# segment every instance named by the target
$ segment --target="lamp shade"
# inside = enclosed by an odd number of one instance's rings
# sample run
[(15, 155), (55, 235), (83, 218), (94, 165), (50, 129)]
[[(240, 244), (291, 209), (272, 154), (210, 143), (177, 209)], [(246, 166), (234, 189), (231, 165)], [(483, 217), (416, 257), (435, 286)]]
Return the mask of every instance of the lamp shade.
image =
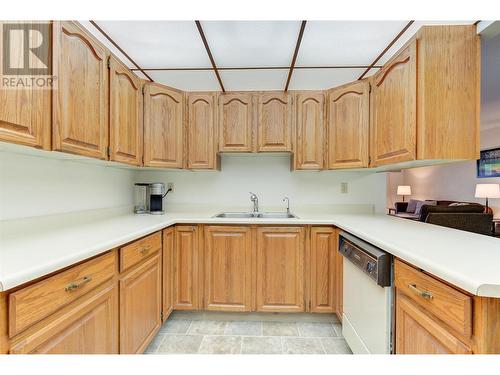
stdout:
[(475, 197), (478, 198), (499, 198), (500, 196), (500, 185), (498, 184), (476, 184)]
[(399, 185), (397, 188), (397, 195), (408, 196), (406, 195), (411, 195), (411, 187), (407, 185)]

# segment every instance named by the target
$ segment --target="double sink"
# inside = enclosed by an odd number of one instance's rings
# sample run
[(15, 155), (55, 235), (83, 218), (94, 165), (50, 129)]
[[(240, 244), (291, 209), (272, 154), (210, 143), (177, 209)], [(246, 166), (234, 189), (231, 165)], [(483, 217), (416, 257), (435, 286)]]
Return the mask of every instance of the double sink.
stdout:
[(238, 218), (245, 219), (249, 218), (264, 219), (289, 219), (298, 218), (297, 216), (291, 213), (287, 212), (224, 212), (213, 216), (216, 218), (229, 218), (240, 219)]

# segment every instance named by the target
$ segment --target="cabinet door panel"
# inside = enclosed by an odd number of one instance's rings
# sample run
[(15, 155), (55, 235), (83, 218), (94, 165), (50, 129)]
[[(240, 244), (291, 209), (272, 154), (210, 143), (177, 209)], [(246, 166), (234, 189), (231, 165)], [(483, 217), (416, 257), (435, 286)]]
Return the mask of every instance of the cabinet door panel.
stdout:
[(332, 313), (335, 311), (336, 291), (335, 285), (336, 281), (336, 261), (335, 257), (336, 249), (336, 242), (335, 229), (330, 227), (321, 228), (319, 227), (311, 227), (310, 282), (310, 288), (311, 312), (321, 312)]
[(133, 165), (142, 165), (143, 147), (143, 103), (142, 84), (141, 80), (137, 77), (124, 65), (114, 58), (110, 58), (110, 160), (121, 162)]
[(21, 335), (10, 351), (14, 354), (114, 354), (118, 354), (118, 291), (115, 283), (108, 283), (106, 286), (79, 299), (66, 309), (55, 314), (55, 318), (49, 318), (36, 326), (35, 330), (27, 331), (27, 335)]
[[(0, 141), (10, 142), (50, 150), (51, 140), (51, 90), (11, 88), (0, 88)], [(10, 60), (23, 58), (23, 41), (19, 38), (11, 38), (10, 51)], [(50, 49), (47, 42), (47, 48), (38, 48), (37, 55), (42, 53), (47, 55), (44, 60), (49, 61), (48, 56)], [(0, 22), (0, 40), (4, 40), (4, 24), (7, 22)], [(4, 51), (0, 49), (0, 61), (4, 61), (7, 57), (3, 55)], [(37, 23), (29, 24), (33, 29), (37, 29)], [(38, 36), (35, 32), (31, 38)], [(8, 21), (9, 25), (16, 21)], [(40, 41), (33, 40), (34, 44)]]
[(184, 136), (184, 99), (183, 94), (179, 92), (160, 85), (146, 83), (144, 93), (144, 166), (167, 168), (183, 168), (184, 150), (183, 144)]
[(416, 151), (416, 40), (389, 62), (372, 78), (371, 109), (371, 138), (372, 162), (375, 166), (405, 161), (414, 160)]
[(153, 338), (161, 326), (162, 295), (161, 258), (158, 253), (121, 277), (120, 282), (120, 353), (125, 354), (142, 353)]
[(328, 95), (328, 166), (329, 169), (343, 168), (359, 168), (368, 166), (369, 148), (369, 82), (366, 80), (350, 84), (331, 90)]
[(296, 107), (297, 114), (296, 121), (296, 133), (294, 163), (296, 169), (303, 169), (318, 170), (323, 169), (324, 165), (324, 97), (323, 92), (309, 91), (311, 92), (301, 92), (297, 94)]
[(199, 297), (200, 287), (198, 269), (199, 255), (198, 242), (198, 228), (195, 226), (183, 226), (176, 226), (176, 233), (174, 259), (175, 268), (174, 285), (174, 309), (179, 310), (195, 310), (199, 308)]
[(253, 124), (254, 120), (253, 109), (253, 96), (250, 94), (232, 93), (220, 95), (219, 100), (219, 151), (226, 152), (253, 152)]
[(204, 256), (205, 270), (205, 308), (209, 310), (228, 311), (251, 311), (252, 276), (251, 258), (252, 260), (251, 227), (224, 227), (211, 226), (205, 228)]
[(173, 259), (175, 248), (175, 227), (171, 227), (163, 230), (163, 255), (162, 259), (163, 263), (162, 273), (163, 277), (163, 321), (167, 320), (173, 309), (173, 290), (174, 268), (174, 257)]
[(471, 349), (451, 334), (441, 325), (427, 314), (409, 299), (398, 292), (396, 299), (396, 354), (471, 354)]
[(339, 236), (340, 230), (336, 228), (335, 233), (335, 262), (336, 264), (335, 269), (336, 273), (335, 278), (336, 278), (335, 285), (335, 311), (340, 321), (342, 321), (343, 309), (343, 258), (342, 254), (338, 250)]
[(265, 93), (259, 94), (258, 99), (257, 119), (258, 119), (258, 152), (265, 152), (291, 151), (292, 106), (292, 98), (290, 94), (279, 92), (281, 93)]
[(272, 228), (260, 227), (257, 230), (257, 268), (256, 283), (257, 311), (280, 312), (300, 312), (305, 310), (304, 297), (304, 228), (298, 227), (285, 228), (281, 227)]
[(212, 93), (190, 93), (188, 99), (188, 159), (187, 166), (191, 169), (213, 169), (217, 168), (215, 117), (216, 112), (215, 107), (215, 95)]
[(107, 152), (109, 132), (108, 115), (108, 53), (105, 47), (99, 43), (74, 22), (54, 22), (53, 35), (53, 70), (58, 79), (58, 89), (53, 91), (53, 150), (63, 151), (107, 160)]

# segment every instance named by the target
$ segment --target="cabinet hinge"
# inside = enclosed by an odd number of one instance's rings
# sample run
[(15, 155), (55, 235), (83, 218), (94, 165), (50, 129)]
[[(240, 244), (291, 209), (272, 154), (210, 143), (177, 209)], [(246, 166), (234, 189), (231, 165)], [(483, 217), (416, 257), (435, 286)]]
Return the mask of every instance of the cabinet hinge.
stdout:
[(107, 156), (110, 157), (111, 153), (111, 149), (109, 146), (106, 148)]
[(160, 316), (161, 314), (161, 319), (163, 322), (164, 313), (162, 309)]
[(107, 66), (109, 70), (111, 66), (111, 61), (110, 63), (111, 60), (109, 56), (107, 60)]
[(373, 85), (369, 84), (369, 93), (373, 92), (372, 91), (372, 86)]

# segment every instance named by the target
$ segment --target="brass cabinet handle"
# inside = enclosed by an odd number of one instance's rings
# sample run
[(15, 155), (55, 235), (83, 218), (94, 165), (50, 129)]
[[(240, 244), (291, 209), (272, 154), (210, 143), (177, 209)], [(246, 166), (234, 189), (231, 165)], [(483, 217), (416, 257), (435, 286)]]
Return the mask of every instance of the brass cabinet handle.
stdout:
[(423, 298), (429, 300), (433, 299), (433, 296), (431, 292), (420, 290), (422, 289), (417, 288), (416, 284), (408, 284), (408, 288)]
[(143, 254), (145, 254), (150, 251), (152, 247), (153, 246), (150, 245), (142, 247), (139, 251)]
[(92, 281), (92, 277), (88, 276), (83, 277), (83, 278), (81, 282), (73, 282), (69, 284), (65, 287), (65, 291), (72, 291), (79, 288), (84, 285)]

